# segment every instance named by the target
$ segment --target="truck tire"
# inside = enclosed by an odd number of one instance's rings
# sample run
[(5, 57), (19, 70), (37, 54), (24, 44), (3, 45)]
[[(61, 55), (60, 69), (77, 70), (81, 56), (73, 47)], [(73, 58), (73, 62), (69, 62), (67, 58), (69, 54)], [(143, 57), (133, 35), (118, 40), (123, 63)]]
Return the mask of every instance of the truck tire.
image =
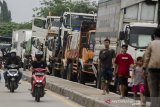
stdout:
[(61, 69), (60, 74), (61, 72), (61, 78), (66, 79), (67, 79), (67, 70), (65, 68), (63, 63), (61, 63)]
[(54, 76), (55, 76), (55, 71), (54, 66), (55, 68), (55, 63), (53, 61), (52, 66), (51, 75)]
[(101, 89), (101, 77), (100, 73), (97, 72), (96, 84), (96, 88)]
[(72, 68), (73, 64), (71, 62), (69, 65), (68, 63), (67, 70), (67, 80), (73, 81), (72, 80), (72, 75), (73, 77), (72, 72)]
[(78, 83), (85, 84), (85, 75), (82, 71), (82, 67), (81, 64), (78, 68), (78, 76), (77, 74)]

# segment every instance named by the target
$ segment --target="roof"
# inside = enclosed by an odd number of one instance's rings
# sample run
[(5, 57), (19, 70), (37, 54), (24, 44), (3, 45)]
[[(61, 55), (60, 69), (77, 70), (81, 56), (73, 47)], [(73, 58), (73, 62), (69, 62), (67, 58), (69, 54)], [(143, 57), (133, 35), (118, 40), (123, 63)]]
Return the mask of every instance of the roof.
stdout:
[(142, 27), (140, 26), (147, 27), (157, 27), (159, 25), (156, 23), (130, 23), (130, 26), (135, 26), (139, 27), (137, 26)]
[(47, 18), (56, 18), (60, 19), (60, 16), (47, 16)]
[(80, 13), (68, 12), (64, 12), (64, 15), (70, 14), (75, 15), (79, 15), (92, 16), (98, 16), (95, 14), (90, 14), (84, 13)]

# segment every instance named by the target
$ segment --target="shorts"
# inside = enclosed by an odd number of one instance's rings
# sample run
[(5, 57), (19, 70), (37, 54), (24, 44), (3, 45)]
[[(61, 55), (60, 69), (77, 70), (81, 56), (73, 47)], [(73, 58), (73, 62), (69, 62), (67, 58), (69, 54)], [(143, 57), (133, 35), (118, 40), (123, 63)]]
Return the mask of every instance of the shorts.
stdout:
[(101, 80), (104, 81), (106, 80), (110, 82), (111, 81), (112, 81), (113, 74), (112, 73), (112, 69), (110, 68), (102, 67), (101, 70)]
[(128, 86), (128, 78), (123, 76), (122, 76), (118, 77), (119, 86), (120, 85), (124, 85)]
[(136, 93), (139, 92), (144, 93), (144, 84), (140, 84), (136, 85), (133, 85), (132, 90), (132, 92)]

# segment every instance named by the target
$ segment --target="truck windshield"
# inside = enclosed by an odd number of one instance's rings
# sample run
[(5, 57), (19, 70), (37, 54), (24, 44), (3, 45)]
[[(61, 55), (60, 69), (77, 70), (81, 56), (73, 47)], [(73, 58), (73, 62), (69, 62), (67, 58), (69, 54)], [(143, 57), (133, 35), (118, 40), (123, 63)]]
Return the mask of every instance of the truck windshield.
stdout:
[(153, 35), (155, 28), (153, 27), (131, 27), (131, 29), (129, 39), (129, 45), (130, 45), (137, 48), (146, 48), (151, 40), (151, 35)]
[(91, 32), (90, 39), (90, 44), (94, 44), (95, 40), (95, 32)]
[(38, 19), (34, 19), (34, 24), (33, 25), (40, 28), (46, 29), (46, 20)]
[(60, 27), (61, 26), (60, 19), (61, 18), (48, 18), (47, 21), (48, 26), (53, 27)]
[(60, 24), (60, 19), (58, 18), (51, 18), (51, 26), (56, 27), (60, 27), (61, 23)]
[[(77, 30), (78, 30), (79, 27), (80, 29), (81, 23), (83, 20), (94, 20), (94, 16), (78, 15), (77, 15), (71, 14), (72, 15), (69, 14), (67, 15), (66, 16), (66, 20), (65, 27), (70, 27), (70, 20), (71, 22), (71, 26), (74, 30), (74, 28)], [(71, 20), (70, 18), (71, 15)], [(76, 29), (76, 28), (77, 28), (77, 29)]]

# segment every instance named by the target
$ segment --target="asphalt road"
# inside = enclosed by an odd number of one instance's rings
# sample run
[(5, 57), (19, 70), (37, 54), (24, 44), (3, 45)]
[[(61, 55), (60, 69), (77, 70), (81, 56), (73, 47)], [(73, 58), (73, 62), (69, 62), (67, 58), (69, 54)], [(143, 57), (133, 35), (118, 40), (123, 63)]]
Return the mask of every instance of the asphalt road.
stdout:
[(30, 84), (26, 82), (21, 80), (21, 84), (19, 84), (19, 86), (17, 90), (13, 93), (9, 93), (11, 92), (6, 88), (4, 84), (4, 81), (3, 76), (0, 82), (0, 107), (83, 107), (73, 102), (67, 98), (64, 97), (52, 92), (48, 90), (47, 91), (45, 95), (41, 100), (40, 102), (36, 102), (32, 96), (31, 95), (29, 90), (30, 86)]

